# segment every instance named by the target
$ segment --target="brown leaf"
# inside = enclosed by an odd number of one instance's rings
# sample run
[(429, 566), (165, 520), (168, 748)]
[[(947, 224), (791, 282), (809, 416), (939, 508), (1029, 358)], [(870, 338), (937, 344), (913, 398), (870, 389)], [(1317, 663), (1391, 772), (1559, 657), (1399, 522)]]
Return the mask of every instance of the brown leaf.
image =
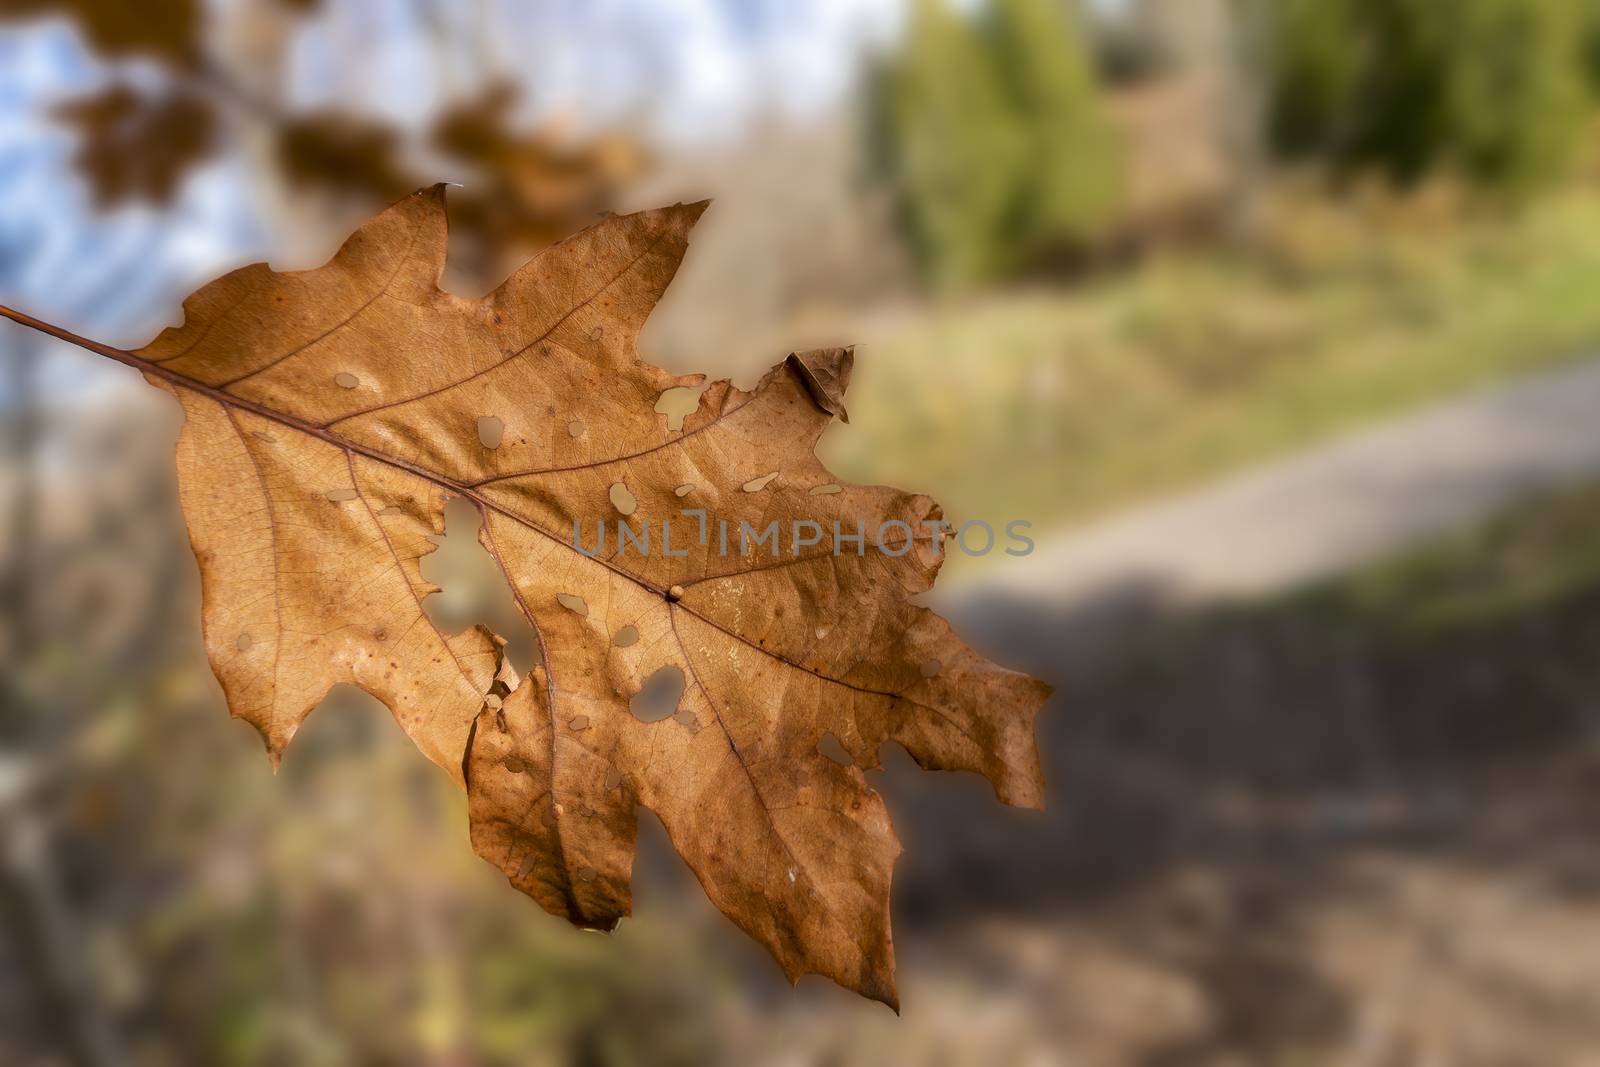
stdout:
[[(428, 135), (434, 154), (448, 157), (458, 176), (469, 185), (452, 196), (451, 211), (457, 244), (454, 267), (472, 279), (503, 275), (499, 265), (549, 244), (596, 216), (643, 167), (632, 141), (616, 134), (561, 146), (548, 131), (519, 132), (512, 126), (513, 89), (496, 82), (479, 99), (444, 111)], [(298, 188), (356, 196), (383, 203), (418, 185), (401, 132), (390, 124), (335, 107), (285, 117), (275, 129), (275, 156), (287, 179)]]
[[(884, 801), (865, 779), (884, 741), (899, 741), (924, 768), (980, 771), (1006, 803), (1037, 807), (1042, 793), (1032, 722), (1048, 688), (981, 659), (911, 597), (932, 587), (941, 546), (921, 523), (941, 516), (931, 499), (885, 487), (839, 486), (812, 452), (849, 382), (850, 349), (800, 353), (776, 365), (751, 393), (717, 380), (682, 419), (657, 403), (666, 390), (701, 386), (638, 360), (635, 337), (676, 270), (703, 203), (611, 218), (543, 252), (483, 300), (463, 300), (436, 287), (447, 244), (441, 187), (411, 195), (361, 227), (325, 268), (287, 275), (249, 266), (202, 288), (185, 302), (186, 321), (134, 355), (106, 349), (178, 396), (189, 416), (178, 451), (182, 499), (203, 578), (206, 647), (233, 712), (258, 726), (275, 758), (334, 683), (353, 682), (384, 701), (425, 753), (467, 785), (473, 847), (548, 910), (586, 926), (610, 929), (629, 910), (636, 804), (653, 810), (717, 907), (771, 951), (791, 979), (813, 971), (893, 1006), (895, 999), (888, 908), (891, 869), (899, 848)], [(481, 540), (501, 566), (540, 642), (542, 662), (522, 684), (503, 669), (497, 639), (482, 629), (444, 634), (421, 609), (430, 588), (417, 569), (449, 494), (469, 499), (483, 515)], [(802, 519), (870, 531), (864, 550), (718, 551), (717, 519), (732, 526)], [(614, 522), (624, 516), (633, 530), (672, 521), (677, 554), (608, 550), (591, 558), (573, 544), (573, 523)], [(916, 532), (876, 547), (869, 535), (891, 519)], [(632, 708), (664, 685), (678, 701), (647, 715)], [(712, 525), (703, 544), (682, 508), (702, 508)], [(486, 417), (498, 420), (494, 448), (479, 433)], [(848, 762), (818, 751), (829, 734)]]
[[(522, 128), (515, 113), (519, 92), (513, 83), (501, 80), (490, 82), (479, 95), (445, 109), (430, 126), (429, 141), (434, 149), (450, 159), (466, 189), (451, 198), (454, 229), (470, 239), (465, 251), (481, 275), (493, 263), (552, 243), (615, 202), (620, 190), (644, 169), (643, 152), (634, 140), (616, 133), (582, 138), (562, 137), (557, 127)], [(459, 270), (462, 249), (456, 250)]]
[(0, 0), (0, 18), (8, 19), (35, 16), (71, 15), (89, 44), (103, 55), (120, 58), (129, 55), (146, 55), (186, 68), (197, 65), (203, 11), (198, 0), (142, 0), (136, 4), (120, 0)]
[(292, 116), (282, 121), (275, 132), (275, 154), (286, 178), (296, 186), (331, 186), (377, 198), (379, 204), (414, 186), (403, 164), (399, 131), (385, 123), (335, 108)]
[(191, 167), (209, 157), (214, 146), (216, 121), (212, 107), (197, 96), (177, 90), (163, 97), (147, 97), (126, 86), (115, 85), (92, 95), (71, 100), (58, 107), (57, 114), (81, 135), (74, 163), (89, 182), (97, 205), (107, 207), (138, 199), (161, 203), (171, 199)]

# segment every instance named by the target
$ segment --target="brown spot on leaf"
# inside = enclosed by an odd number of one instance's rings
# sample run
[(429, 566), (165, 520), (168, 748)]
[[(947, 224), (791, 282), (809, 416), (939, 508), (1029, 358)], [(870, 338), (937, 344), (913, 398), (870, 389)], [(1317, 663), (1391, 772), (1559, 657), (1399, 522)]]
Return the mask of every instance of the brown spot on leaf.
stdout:
[(843, 766), (852, 766), (855, 762), (840, 740), (831, 732), (826, 732), (816, 746), (819, 753), (836, 763)]
[(619, 481), (614, 483), (609, 487), (608, 494), (613, 507), (624, 516), (632, 515), (637, 508), (637, 500), (625, 484)]
[(698, 409), (703, 390), (691, 387), (671, 387), (661, 393), (653, 409), (655, 413), (666, 415), (668, 432), (678, 432), (682, 430), (686, 418)]
[(741, 488), (745, 493), (755, 493), (764, 489), (778, 477), (778, 472), (774, 471), (762, 476), (745, 482)]

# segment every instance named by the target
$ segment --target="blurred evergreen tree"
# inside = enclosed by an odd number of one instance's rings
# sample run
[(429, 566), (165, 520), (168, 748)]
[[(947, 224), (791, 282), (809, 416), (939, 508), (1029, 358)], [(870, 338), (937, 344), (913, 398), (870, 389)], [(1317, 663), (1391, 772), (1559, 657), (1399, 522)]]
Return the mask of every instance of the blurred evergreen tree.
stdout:
[(994, 66), (1008, 104), (1022, 131), (1027, 158), (1014, 176), (1013, 201), (1007, 230), (1000, 235), (1007, 246), (1030, 261), (1058, 250), (1082, 248), (1106, 230), (1118, 189), (1112, 134), (1100, 111), (1096, 71), (1077, 23), (1056, 0), (991, 0), (986, 36)]
[(873, 96), (875, 128), (872, 141), (882, 165), (898, 189), (902, 217), (912, 245), (930, 281), (945, 288), (1011, 275), (1053, 254), (1082, 248), (1104, 228), (1116, 191), (1110, 133), (1099, 113), (1094, 71), (1077, 26), (1057, 0), (995, 0), (973, 18), (956, 13), (942, 0), (917, 0), (902, 50), (880, 71)]
[(1376, 166), (1403, 183), (1442, 169), (1457, 172), (1484, 186), (1515, 191), (1560, 174), (1580, 140), (1589, 112), (1586, 33), (1594, 18), (1589, 0), (1273, 0), (1255, 5), (1267, 24), (1271, 140), (1287, 157), (1325, 159), (1346, 168)]

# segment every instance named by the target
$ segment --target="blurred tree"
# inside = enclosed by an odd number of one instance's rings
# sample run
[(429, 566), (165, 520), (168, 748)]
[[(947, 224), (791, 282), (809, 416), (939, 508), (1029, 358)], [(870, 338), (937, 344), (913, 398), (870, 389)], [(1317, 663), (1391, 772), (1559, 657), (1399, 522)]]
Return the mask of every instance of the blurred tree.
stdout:
[(1095, 76), (1077, 25), (1056, 0), (997, 0), (973, 19), (952, 12), (942, 0), (918, 0), (902, 50), (879, 73), (873, 98), (873, 140), (882, 166), (898, 190), (903, 221), (928, 278), (945, 287), (1014, 274), (1054, 254), (1081, 250), (1105, 230), (1115, 194), (1111, 138), (1099, 112)]
[(978, 34), (940, 0), (918, 0), (901, 53), (879, 75), (875, 114), (878, 127), (871, 139), (898, 188), (902, 218), (912, 247), (931, 280), (944, 285), (995, 275), (1003, 267), (996, 239), (1007, 211), (1016, 173), (1026, 165), (1024, 133), (1016, 116), (1010, 113)]
[(1582, 136), (1588, 114), (1585, 31), (1592, 20), (1588, 0), (1461, 0), (1447, 5), (1428, 0), (1252, 0), (1266, 25), (1271, 140), (1289, 158), (1322, 158), (1345, 168), (1378, 167), (1400, 182), (1412, 182), (1438, 169), (1457, 172), (1484, 186), (1514, 190), (1559, 174)]
[(1005, 241), (1029, 259), (1064, 248), (1081, 248), (1106, 231), (1117, 195), (1117, 177), (1110, 129), (1101, 114), (1095, 70), (1076, 23), (1056, 0), (991, 0), (988, 38), (997, 74), (1013, 113), (1019, 118), (1026, 150), (1025, 162), (1014, 177), (1013, 202)]

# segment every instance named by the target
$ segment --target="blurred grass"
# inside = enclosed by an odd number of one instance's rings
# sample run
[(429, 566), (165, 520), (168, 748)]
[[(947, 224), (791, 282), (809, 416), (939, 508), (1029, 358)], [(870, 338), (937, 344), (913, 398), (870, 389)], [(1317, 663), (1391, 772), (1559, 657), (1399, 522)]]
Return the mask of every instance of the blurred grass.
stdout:
[(824, 456), (843, 477), (902, 485), (933, 494), (955, 518), (1030, 519), (1040, 526), (1085, 518), (1315, 441), (1351, 426), (1497, 380), (1591, 354), (1600, 329), (1600, 197), (1572, 190), (1518, 213), (1487, 217), (1423, 203), (1355, 209), (1289, 197), (1272, 207), (1262, 240), (1250, 253), (1176, 252), (1079, 290), (1011, 292), (927, 309), (886, 328), (882, 342), (863, 347), (851, 399), (852, 427), (825, 440)]
[[(1593, 611), (1600, 606), (1600, 505), (1600, 486), (1588, 486), (1525, 504), (1479, 528), (1460, 533), (1392, 561), (1357, 574), (1335, 587), (1352, 609), (1388, 617), (1398, 639), (1417, 640), (1443, 631), (1533, 617), (1557, 604), (1583, 599)], [(1588, 632), (1588, 641), (1600, 635), (1600, 627), (1577, 627)], [(1316, 594), (1306, 600), (1317, 604)]]
[(1484, 767), (1591, 752), (1600, 727), (1594, 695), (1600, 687), (1600, 484), (1526, 501), (1493, 520), (1268, 603), (1228, 606), (1146, 629), (1123, 649), (1103, 656), (1068, 687), (1068, 697), (1079, 707), (1116, 708), (1114, 734), (1135, 747), (1159, 743), (1172, 778), (1216, 779), (1304, 797), (1357, 783), (1420, 791), (1439, 775), (1458, 783)]

